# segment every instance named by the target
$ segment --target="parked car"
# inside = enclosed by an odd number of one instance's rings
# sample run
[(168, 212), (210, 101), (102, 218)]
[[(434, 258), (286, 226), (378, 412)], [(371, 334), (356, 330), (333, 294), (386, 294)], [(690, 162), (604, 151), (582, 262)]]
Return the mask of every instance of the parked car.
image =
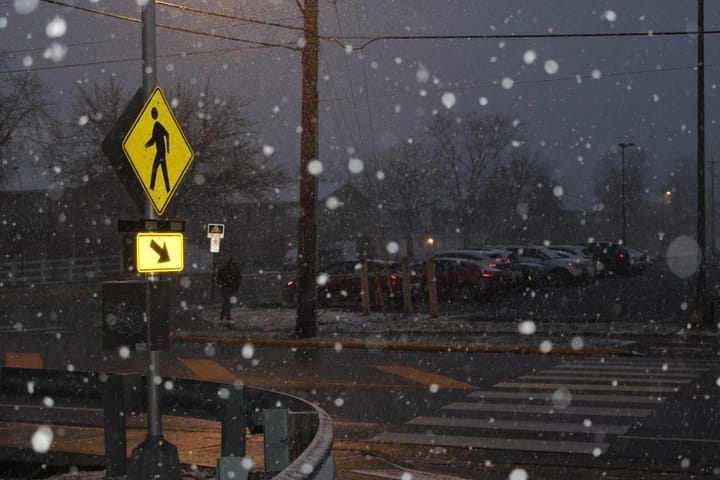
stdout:
[(627, 250), (630, 257), (629, 266), (629, 270), (632, 272), (641, 272), (653, 265), (655, 261), (653, 257), (634, 248), (626, 246), (626, 250)]
[(548, 248), (560, 255), (573, 260), (585, 273), (585, 279), (589, 280), (593, 278), (597, 275), (597, 267), (595, 259), (591, 252), (585, 250), (582, 246), (574, 245), (549, 245)]
[(585, 278), (585, 270), (570, 258), (561, 256), (547, 247), (534, 245), (510, 245), (506, 247), (511, 251), (515, 253), (521, 261), (534, 262), (543, 265), (544, 282), (555, 285), (565, 285), (577, 282)]
[(538, 259), (526, 256), (520, 256), (513, 245), (493, 245), (492, 248), (503, 252), (507, 259), (507, 264), (512, 266), (513, 269), (519, 272), (519, 282), (515, 282), (515, 286), (523, 290), (528, 289), (536, 289), (541, 287), (546, 283), (548, 271), (547, 267)]
[[(349, 302), (358, 303), (362, 302), (362, 289), (361, 276), (363, 259), (353, 259), (332, 263), (317, 270), (317, 296), (318, 304), (325, 306), (334, 303), (345, 303)], [(396, 301), (402, 298), (401, 276), (399, 272), (400, 268), (396, 263), (386, 263), (380, 260), (368, 261), (368, 284), (371, 300), (379, 304), (378, 291), (382, 292), (384, 301)], [(285, 303), (291, 304), (297, 302), (297, 289), (296, 278), (287, 282), (284, 287), (282, 296)]]
[(630, 273), (632, 271), (631, 264), (631, 253), (626, 246), (615, 242), (609, 242), (600, 241), (594, 242), (579, 244), (595, 257), (599, 275), (610, 275)]
[(525, 283), (525, 275), (517, 261), (513, 261), (508, 251), (495, 248), (484, 248), (479, 248), (446, 250), (432, 256), (431, 259), (440, 258), (454, 258), (474, 260), (490, 268), (497, 269), (502, 272), (503, 286), (507, 288), (512, 288)]
[[(499, 269), (488, 266), (485, 262), (466, 258), (456, 258), (435, 257), (431, 259), (435, 267), (435, 282), (438, 298), (444, 301), (453, 300), (477, 300), (488, 299), (502, 290), (503, 282), (503, 272)], [(427, 298), (429, 278), (427, 272), (427, 262), (412, 266), (413, 274), (412, 289), (415, 297)]]

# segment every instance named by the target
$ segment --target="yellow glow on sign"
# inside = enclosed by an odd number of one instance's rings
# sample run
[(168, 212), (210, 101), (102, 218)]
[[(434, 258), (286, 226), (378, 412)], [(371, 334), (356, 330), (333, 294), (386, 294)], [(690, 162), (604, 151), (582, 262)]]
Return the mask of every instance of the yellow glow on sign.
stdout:
[(160, 88), (156, 87), (125, 137), (122, 146), (136, 176), (140, 182), (157, 215), (161, 217), (180, 183), (194, 157), (194, 153), (189, 144)]
[(184, 266), (184, 242), (183, 233), (174, 233), (147, 232), (145, 233), (138, 233), (136, 237), (136, 267), (138, 272), (178, 272), (183, 270)]

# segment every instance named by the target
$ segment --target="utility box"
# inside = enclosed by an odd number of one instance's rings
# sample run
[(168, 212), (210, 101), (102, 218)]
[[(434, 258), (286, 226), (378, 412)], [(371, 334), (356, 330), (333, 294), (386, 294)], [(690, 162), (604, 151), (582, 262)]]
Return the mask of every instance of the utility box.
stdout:
[(126, 347), (132, 350), (169, 350), (169, 329), (168, 325), (169, 311), (168, 281), (128, 280), (130, 281), (110, 281), (102, 283), (103, 346), (104, 350), (116, 350), (122, 347)]

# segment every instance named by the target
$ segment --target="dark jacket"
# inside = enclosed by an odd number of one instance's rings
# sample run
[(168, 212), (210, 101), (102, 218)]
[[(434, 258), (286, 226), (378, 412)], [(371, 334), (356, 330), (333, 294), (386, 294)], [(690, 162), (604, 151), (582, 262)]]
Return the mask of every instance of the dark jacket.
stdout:
[(242, 281), (242, 278), (240, 270), (236, 262), (232, 259), (219, 270), (217, 277), (217, 282), (223, 295), (231, 295), (236, 293)]

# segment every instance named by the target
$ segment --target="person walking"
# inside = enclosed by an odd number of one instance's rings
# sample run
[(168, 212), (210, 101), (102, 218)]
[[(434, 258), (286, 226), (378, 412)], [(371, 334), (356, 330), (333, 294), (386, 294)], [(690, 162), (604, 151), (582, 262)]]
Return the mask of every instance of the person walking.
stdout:
[(226, 264), (219, 270), (217, 277), (217, 282), (220, 289), (223, 300), (220, 316), (220, 321), (226, 323), (222, 324), (226, 327), (232, 326), (230, 312), (233, 301), (233, 297), (237, 292), (241, 284), (242, 280), (240, 269), (234, 258), (230, 258)]

